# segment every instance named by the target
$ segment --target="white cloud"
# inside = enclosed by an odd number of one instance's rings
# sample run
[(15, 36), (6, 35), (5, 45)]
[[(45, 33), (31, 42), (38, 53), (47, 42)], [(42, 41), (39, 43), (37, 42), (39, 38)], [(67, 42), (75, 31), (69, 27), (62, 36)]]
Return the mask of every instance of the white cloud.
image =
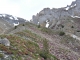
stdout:
[(3, 0), (0, 0), (0, 13), (4, 13), (11, 14), (15, 15), (21, 13), (19, 12), (20, 8), (17, 4), (15, 4), (9, 3), (9, 2), (5, 0), (1, 1)]
[(28, 20), (31, 19), (32, 15), (35, 15), (36, 14), (44, 8), (49, 7), (51, 8), (56, 7), (57, 8), (66, 6), (70, 4), (71, 4), (72, 1), (75, 1), (73, 0), (0, 0), (0, 13), (4, 13), (11, 14), (15, 16), (18, 16), (28, 19)]

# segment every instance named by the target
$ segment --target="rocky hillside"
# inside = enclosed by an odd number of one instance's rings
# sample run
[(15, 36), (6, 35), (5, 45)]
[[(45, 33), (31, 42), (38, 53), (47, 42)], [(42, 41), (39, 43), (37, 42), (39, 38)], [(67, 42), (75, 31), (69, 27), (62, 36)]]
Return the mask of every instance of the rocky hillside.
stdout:
[[(58, 59), (55, 55), (50, 53), (49, 48), (49, 42), (47, 41), (50, 41), (45, 38), (47, 37), (43, 37), (40, 35), (39, 34), (41, 32), (37, 26), (31, 23), (28, 22), (24, 24), (21, 24), (15, 28), (14, 26), (14, 29), (10, 31), (5, 34), (0, 35), (0, 59), (3, 60), (58, 60)], [(38, 30), (39, 32), (39, 33), (37, 32)]]
[(25, 20), (25, 19), (17, 17), (7, 14), (0, 14), (0, 33), (2, 33), (2, 34), (6, 32), (8, 30), (14, 27), (15, 26), (20, 25), (18, 24), (22, 24), (28, 21)]
[[(46, 26), (47, 24), (49, 25), (48, 28), (55, 29), (56, 30), (58, 29), (58, 30), (61, 30), (65, 32), (73, 33), (74, 34), (77, 33), (77, 31), (79, 31), (80, 30), (80, 27), (79, 26), (80, 26), (79, 20), (80, 20), (80, 0), (76, 0), (76, 1), (74, 1), (71, 3), (71, 5), (68, 5), (66, 7), (62, 7), (62, 8), (53, 8), (53, 9), (50, 9), (50, 8), (45, 8), (43, 10), (38, 13), (37, 14), (36, 16), (34, 14), (31, 21), (32, 23), (34, 23), (34, 24), (40, 24), (41, 26)], [(76, 35), (80, 36), (79, 34)], [(78, 33), (80, 33), (78, 32)]]
[[(19, 26), (14, 27), (11, 29), (10, 29), (3, 34), (0, 34), (0, 59), (3, 60), (34, 60), (32, 59), (37, 60), (76, 60), (80, 59), (80, 37), (77, 36), (69, 33), (64, 32), (58, 29), (59, 30), (55, 30), (43, 27), (39, 25), (36, 25), (32, 23), (28, 22), (26, 22), (26, 23), (18, 25)], [(72, 28), (74, 28), (73, 26)], [(77, 24), (77, 21), (76, 22)]]
[(59, 8), (55, 8), (51, 9), (49, 8), (45, 8), (41, 11), (35, 16), (34, 15), (32, 19), (31, 22), (29, 22), (24, 19), (17, 17), (11, 16), (13, 15), (4, 14), (0, 14), (0, 60), (80, 60), (80, 0), (76, 0), (71, 3), (72, 4), (65, 7)]
[(34, 60), (32, 59), (37, 60), (76, 60), (80, 59), (80, 37), (79, 37), (75, 35), (69, 34), (71, 33), (66, 33), (60, 30), (54, 30), (47, 28), (39, 26), (36, 25), (28, 22), (27, 23), (18, 25), (17, 27), (12, 30), (10, 30), (5, 34), (0, 35), (0, 59), (5, 60), (7, 59), (10, 60), (8, 59), (13, 60)]

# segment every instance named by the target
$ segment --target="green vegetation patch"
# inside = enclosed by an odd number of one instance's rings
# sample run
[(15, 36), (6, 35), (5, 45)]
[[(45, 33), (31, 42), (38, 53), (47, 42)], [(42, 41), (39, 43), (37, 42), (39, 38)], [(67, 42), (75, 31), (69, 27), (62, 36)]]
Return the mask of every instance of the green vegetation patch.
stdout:
[(2, 56), (4, 55), (0, 53), (0, 58), (4, 57)]
[(23, 37), (25, 37), (33, 41), (38, 42), (40, 42), (44, 39), (42, 38), (36, 34), (31, 32), (32, 31), (27, 30), (23, 30), (25, 31), (14, 33), (17, 35)]
[(40, 29), (43, 33), (46, 33), (50, 35), (52, 35), (54, 33), (51, 29), (43, 27)]
[(30, 52), (34, 52), (39, 50), (39, 46), (35, 43), (29, 40), (26, 40), (18, 36), (10, 35), (3, 35), (3, 37), (7, 37), (5, 38), (9, 39), (11, 46), (9, 47), (3, 46), (5, 45), (0, 44), (0, 50), (6, 51), (8, 54), (23, 55), (26, 55), (30, 53)]
[(61, 31), (59, 32), (59, 36), (61, 36), (65, 35), (65, 32)]
[[(23, 60), (22, 59), (21, 57), (25, 55), (28, 56), (29, 56), (36, 60), (40, 59), (41, 60), (42, 58), (46, 60), (58, 60), (54, 55), (50, 54), (49, 49), (48, 41), (44, 38), (41, 37), (36, 34), (31, 32), (32, 31), (27, 30), (23, 30), (25, 31), (15, 33), (14, 35), (0, 35), (1, 38), (6, 38), (10, 41), (10, 45), (12, 46), (7, 47), (1, 44), (0, 45), (0, 50), (5, 51), (6, 51), (7, 54), (13, 54), (13, 56), (14, 54), (13, 59), (19, 60)], [(40, 48), (41, 45), (39, 45), (40, 42), (43, 46), (43, 48)], [(28, 39), (24, 39), (26, 38), (30, 38)], [(25, 38), (23, 38), (24, 36)]]

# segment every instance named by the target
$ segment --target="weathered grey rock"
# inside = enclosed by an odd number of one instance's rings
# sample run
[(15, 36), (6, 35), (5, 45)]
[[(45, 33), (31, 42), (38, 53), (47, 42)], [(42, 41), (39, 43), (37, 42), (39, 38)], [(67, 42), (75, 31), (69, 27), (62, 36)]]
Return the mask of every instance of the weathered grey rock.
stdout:
[(76, 0), (75, 2), (74, 0), (70, 6), (70, 9), (67, 11), (71, 14), (70, 15), (76, 16), (80, 16), (80, 0)]
[(2, 39), (0, 39), (0, 43), (6, 46), (10, 46), (10, 41), (6, 38)]
[(56, 26), (57, 23), (62, 20), (70, 20), (68, 19), (72, 16), (80, 16), (80, 0), (75, 0), (77, 1), (74, 1), (71, 3), (72, 4), (65, 7), (59, 8), (55, 8), (51, 9), (49, 8), (45, 8), (41, 11), (38, 13), (37, 14), (37, 15), (32, 17), (32, 22), (35, 24), (37, 24), (39, 21), (40, 25), (45, 24), (42, 26), (47, 25), (45, 23), (48, 19), (49, 21), (49, 26), (50, 24), (49, 28), (54, 27), (52, 26)]

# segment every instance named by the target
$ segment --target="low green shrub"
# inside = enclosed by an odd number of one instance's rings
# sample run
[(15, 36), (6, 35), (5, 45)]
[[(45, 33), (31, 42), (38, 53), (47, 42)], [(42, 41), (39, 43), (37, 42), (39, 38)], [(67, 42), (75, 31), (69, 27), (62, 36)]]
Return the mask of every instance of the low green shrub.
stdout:
[(46, 33), (50, 35), (54, 33), (53, 32), (51, 29), (43, 27), (42, 29), (41, 27), (41, 31), (44, 33)]
[(71, 26), (71, 28), (74, 28), (74, 26)]
[(16, 29), (17, 27), (18, 26), (13, 27)]
[(48, 40), (44, 39), (43, 42), (43, 48), (40, 52), (39, 55), (43, 58), (45, 59), (43, 60), (58, 60), (56, 57), (49, 52), (49, 47)]
[(41, 27), (39, 23), (38, 28), (40, 28)]
[(61, 31), (59, 33), (60, 37), (61, 36), (65, 35), (65, 32)]
[(25, 24), (22, 25), (25, 26)]
[(61, 25), (62, 28), (64, 28), (64, 25)]
[(42, 51), (41, 51), (39, 55), (46, 60), (48, 58), (48, 54), (46, 52)]
[(80, 30), (77, 30), (77, 32), (80, 32)]
[(0, 54), (0, 58), (4, 57), (3, 56), (3, 54)]
[(39, 55), (46, 60), (48, 58), (50, 57), (48, 57), (49, 51), (49, 47), (48, 42), (45, 38), (43, 41), (43, 49), (40, 51)]

